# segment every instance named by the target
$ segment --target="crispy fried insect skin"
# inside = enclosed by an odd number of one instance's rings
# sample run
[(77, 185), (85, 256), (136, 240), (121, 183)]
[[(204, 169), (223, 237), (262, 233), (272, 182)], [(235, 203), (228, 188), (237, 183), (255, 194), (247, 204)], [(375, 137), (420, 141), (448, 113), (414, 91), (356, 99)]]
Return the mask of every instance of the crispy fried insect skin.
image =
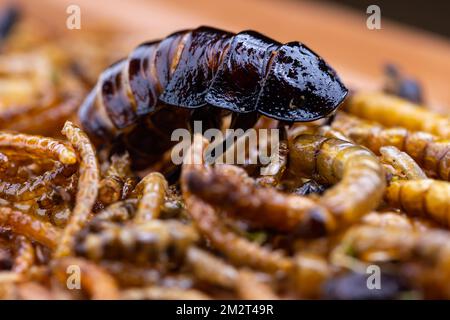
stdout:
[(450, 140), (440, 138), (428, 133), (419, 131), (415, 132), (401, 127), (386, 128), (378, 124), (360, 119), (341, 112), (335, 117), (331, 127), (340, 131), (357, 143), (364, 145), (378, 155), (381, 147), (386, 146), (394, 146), (409, 155), (423, 168), (443, 180), (450, 181)]
[(364, 216), (361, 220), (362, 223), (366, 225), (376, 226), (381, 228), (388, 227), (392, 227), (403, 228), (414, 231), (420, 232), (432, 229), (438, 227), (438, 224), (431, 220), (419, 217), (413, 217), (409, 216), (402, 212), (390, 211), (378, 212), (374, 211)]
[(98, 193), (99, 177), (99, 170), (94, 148), (84, 132), (69, 121), (67, 121), (62, 131), (63, 134), (66, 135), (71, 144), (76, 148), (80, 155), (81, 161), (80, 163), (78, 189), (76, 197), (76, 203), (71, 217), (63, 233), (54, 256), (59, 257), (70, 255), (73, 249), (74, 242), (76, 233), (80, 231), (87, 221), (90, 214)]
[(408, 130), (417, 131), (424, 131), (435, 135), (444, 139), (450, 139), (450, 120), (446, 117), (433, 112), (412, 103), (406, 100), (393, 96), (381, 93), (362, 92), (358, 92), (348, 98), (344, 106), (344, 110), (356, 116), (369, 120), (378, 122), (388, 127), (402, 127)]
[(385, 196), (385, 200), (392, 206), (400, 208), (408, 214), (415, 216), (425, 217), (430, 218), (445, 226), (450, 226), (450, 183), (448, 182), (430, 179), (424, 179), (422, 180), (400, 180), (391, 182), (386, 191)]
[(332, 185), (319, 199), (318, 203), (332, 213), (338, 228), (353, 223), (366, 213), (377, 207), (382, 199), (386, 183), (383, 168), (374, 154), (364, 148), (349, 142), (337, 139), (311, 135), (301, 135), (290, 141), (289, 167), (293, 175), (315, 179), (320, 183)]
[(96, 143), (121, 141), (129, 151), (133, 159), (143, 163), (150, 161), (171, 147), (170, 135), (176, 128), (187, 128), (192, 120), (202, 120), (204, 127), (219, 128), (219, 119), (222, 108), (236, 113), (232, 127), (252, 127), (257, 119), (256, 113), (287, 121), (310, 121), (324, 117), (335, 109), (347, 95), (347, 91), (335, 72), (325, 61), (300, 42), (291, 42), (283, 45), (254, 31), (245, 31), (235, 34), (207, 27), (200, 27), (196, 29), (176, 32), (162, 40), (141, 44), (126, 58), (110, 66), (100, 77), (98, 83), (83, 103), (78, 115), (83, 127)]

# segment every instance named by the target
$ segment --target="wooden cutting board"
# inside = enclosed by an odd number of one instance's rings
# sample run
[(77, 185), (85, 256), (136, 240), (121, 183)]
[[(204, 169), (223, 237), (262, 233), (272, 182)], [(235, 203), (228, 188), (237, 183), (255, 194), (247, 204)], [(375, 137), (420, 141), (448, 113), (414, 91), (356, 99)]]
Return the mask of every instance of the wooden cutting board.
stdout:
[[(130, 49), (142, 41), (159, 38), (179, 29), (208, 25), (232, 31), (253, 29), (281, 41), (299, 40), (305, 43), (325, 58), (338, 72), (350, 88), (379, 88), (382, 78), (382, 68), (387, 61), (397, 64), (410, 75), (418, 78), (424, 86), (427, 101), (432, 108), (446, 113), (450, 113), (450, 92), (449, 88), (450, 66), (450, 40), (399, 25), (382, 18), (382, 30), (369, 30), (366, 26), (366, 12), (349, 11), (340, 7), (303, 1), (285, 0), (276, 1), (262, 0), (225, 0), (221, 1), (201, 0), (155, 0), (151, 1), (141, 0), (120, 1), (116, 0), (43, 0), (39, 2), (32, 0), (19, 1), (29, 14), (63, 32), (82, 32), (91, 31), (99, 25), (107, 26), (124, 34), (124, 40)], [(67, 16), (66, 7), (74, 2), (81, 7), (81, 30), (67, 30), (65, 26)]]

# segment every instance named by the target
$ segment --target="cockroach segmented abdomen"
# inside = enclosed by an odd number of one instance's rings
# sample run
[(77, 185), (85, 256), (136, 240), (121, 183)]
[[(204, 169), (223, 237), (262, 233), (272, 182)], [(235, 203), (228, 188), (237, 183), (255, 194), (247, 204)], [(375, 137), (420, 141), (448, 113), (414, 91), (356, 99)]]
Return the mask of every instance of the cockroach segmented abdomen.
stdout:
[[(172, 146), (169, 135), (177, 128), (190, 128), (191, 122), (198, 119), (203, 121), (203, 130), (220, 125), (220, 110), (224, 109), (239, 114), (262, 114), (275, 119), (292, 122), (317, 120), (333, 112), (346, 96), (347, 91), (332, 68), (320, 57), (300, 42), (282, 44), (253, 31), (245, 31), (235, 34), (207, 27), (200, 27), (196, 29), (176, 32), (162, 40), (144, 43), (134, 49), (128, 57), (115, 63), (103, 72), (96, 86), (86, 99), (78, 114), (84, 128), (97, 143), (101, 144), (121, 141), (129, 151), (132, 157), (149, 158), (161, 154)], [(247, 122), (235, 121), (236, 126)], [(251, 116), (247, 119), (258, 119)]]

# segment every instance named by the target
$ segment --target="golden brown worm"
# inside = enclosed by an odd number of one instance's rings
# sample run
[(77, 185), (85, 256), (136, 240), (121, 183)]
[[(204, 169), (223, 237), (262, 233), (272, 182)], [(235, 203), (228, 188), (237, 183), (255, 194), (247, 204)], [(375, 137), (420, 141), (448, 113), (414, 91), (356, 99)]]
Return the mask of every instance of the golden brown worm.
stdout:
[(91, 223), (95, 223), (95, 221), (108, 221), (123, 222), (129, 220), (134, 216), (138, 200), (134, 198), (130, 198), (125, 200), (116, 202), (110, 205), (103, 210), (96, 214)]
[[(334, 220), (328, 211), (309, 198), (280, 192), (272, 188), (266, 188), (258, 187), (254, 181), (243, 182), (241, 176), (230, 171), (226, 172), (214, 168), (208, 172), (193, 169), (185, 173), (186, 185), (190, 192), (211, 204), (225, 210), (229, 213), (244, 219), (256, 227), (264, 227), (284, 232), (294, 232), (300, 235), (304, 233), (322, 235), (323, 231), (322, 223), (330, 229), (334, 228)], [(221, 164), (215, 167), (220, 168)]]
[(408, 214), (415, 216), (430, 218), (445, 226), (450, 226), (450, 183), (431, 179), (426, 179), (422, 180), (400, 180), (391, 182), (386, 191), (385, 198), (388, 204), (401, 209)]
[(437, 137), (425, 132), (417, 132), (405, 129), (400, 127), (386, 128), (378, 124), (360, 119), (341, 112), (336, 115), (331, 127), (343, 133), (357, 143), (365, 146), (377, 154), (379, 154), (380, 148), (384, 146), (394, 146), (409, 155), (423, 168), (443, 180), (450, 181), (450, 140)]
[(391, 165), (395, 170), (395, 175), (401, 177), (411, 180), (426, 179), (427, 177), (426, 175), (420, 167), (409, 155), (404, 152), (402, 152), (393, 146), (387, 146), (385, 147), (381, 147), (380, 150), (381, 157), (380, 161), (387, 164)]
[(353, 223), (366, 213), (376, 208), (381, 202), (386, 183), (383, 168), (374, 154), (365, 148), (346, 141), (314, 135), (301, 135), (290, 141), (289, 167), (292, 174), (299, 177), (312, 178), (320, 183), (332, 185), (319, 199), (317, 203), (332, 213), (338, 227)]
[(157, 172), (152, 172), (143, 178), (136, 186), (134, 193), (141, 195), (137, 207), (136, 213), (133, 219), (137, 223), (141, 223), (159, 218), (161, 208), (164, 203), (166, 194), (168, 190), (168, 184), (163, 175)]
[(99, 180), (99, 171), (94, 148), (85, 133), (69, 121), (67, 121), (62, 131), (80, 155), (81, 160), (80, 164), (79, 173), (78, 189), (76, 197), (76, 203), (72, 214), (59, 242), (58, 247), (55, 253), (55, 257), (63, 257), (71, 254), (73, 249), (75, 235), (79, 232), (86, 223), (93, 206), (97, 197)]
[(150, 262), (177, 263), (184, 258), (185, 252), (190, 246), (198, 241), (198, 234), (192, 227), (175, 220), (154, 220), (136, 224), (120, 225), (97, 220), (99, 225), (91, 225), (90, 227), (94, 229), (101, 229), (96, 232), (92, 232), (88, 229), (78, 235), (76, 243), (75, 251), (78, 255), (87, 257), (91, 260), (98, 261), (103, 259), (110, 260), (127, 260), (132, 261), (138, 264), (145, 264)]
[(381, 93), (369, 92), (357, 92), (346, 101), (344, 109), (348, 112), (362, 118), (378, 122), (388, 127), (402, 127), (414, 131), (425, 131), (445, 139), (450, 139), (450, 120), (446, 117), (433, 112), (412, 103), (406, 100), (393, 96)]
[(115, 155), (111, 156), (111, 163), (105, 172), (100, 182), (99, 189), (98, 200), (104, 205), (109, 205), (125, 198), (127, 191), (125, 188), (131, 188), (127, 184), (134, 180), (134, 176), (131, 170), (131, 161), (127, 152), (122, 155)]
[(55, 139), (39, 136), (16, 133), (0, 132), (0, 148), (6, 148), (14, 150), (18, 150), (40, 157), (46, 157), (65, 164), (73, 164), (77, 162), (77, 157), (72, 147), (68, 146), (64, 143)]
[(233, 262), (240, 265), (246, 265), (261, 269), (271, 273), (280, 272), (289, 272), (293, 267), (293, 261), (280, 252), (270, 250), (239, 236), (228, 228), (219, 216), (211, 206), (189, 192), (188, 177), (195, 171), (209, 170), (204, 164), (203, 151), (208, 144), (200, 135), (196, 134), (192, 144), (185, 157), (182, 169), (181, 184), (186, 207), (193, 220), (196, 227), (202, 235), (210, 241), (212, 245), (226, 255)]
[(0, 226), (11, 229), (13, 232), (17, 233), (44, 245), (51, 249), (55, 249), (58, 244), (58, 242), (60, 235), (60, 231), (50, 223), (42, 221), (37, 218), (7, 207), (0, 207)]
[(10, 201), (16, 201), (14, 202), (36, 199), (50, 193), (60, 180), (64, 180), (70, 176), (75, 171), (76, 167), (63, 165), (59, 162), (55, 162), (53, 168), (38, 176), (31, 178), (24, 182), (12, 182), (4, 180), (0, 181), (0, 194), (3, 199)]

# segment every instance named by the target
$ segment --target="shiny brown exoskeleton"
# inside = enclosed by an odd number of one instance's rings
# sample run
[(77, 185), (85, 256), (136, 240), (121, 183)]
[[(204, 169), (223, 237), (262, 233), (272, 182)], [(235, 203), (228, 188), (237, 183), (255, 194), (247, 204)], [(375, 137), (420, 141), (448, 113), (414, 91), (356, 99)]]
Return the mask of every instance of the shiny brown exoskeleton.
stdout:
[(253, 31), (245, 31), (235, 34), (207, 27), (200, 27), (196, 29), (176, 32), (162, 40), (141, 44), (126, 58), (114, 64), (104, 71), (95, 87), (85, 100), (79, 112), (80, 121), (87, 132), (97, 143), (118, 142), (127, 148), (136, 164), (144, 164), (152, 161), (173, 145), (170, 136), (175, 128), (189, 128), (193, 120), (203, 120), (203, 131), (209, 127), (218, 127), (224, 109), (233, 112), (232, 127), (251, 127), (260, 114), (283, 121), (294, 122), (315, 120), (326, 116), (338, 107), (347, 94), (347, 90), (331, 67), (320, 57), (300, 42), (280, 43)]

